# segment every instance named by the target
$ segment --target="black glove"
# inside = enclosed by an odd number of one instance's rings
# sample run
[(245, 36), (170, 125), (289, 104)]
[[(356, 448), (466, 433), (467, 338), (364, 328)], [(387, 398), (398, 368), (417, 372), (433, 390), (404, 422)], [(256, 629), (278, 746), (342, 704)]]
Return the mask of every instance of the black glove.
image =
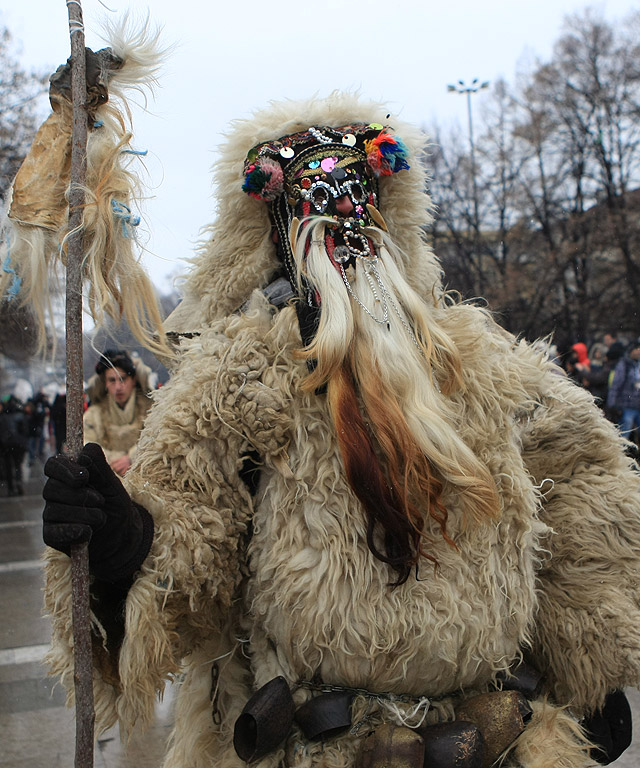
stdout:
[(45, 544), (69, 555), (72, 544), (88, 541), (90, 571), (97, 578), (112, 583), (130, 578), (141, 565), (150, 550), (153, 536), (153, 520), (146, 510), (132, 501), (121, 482), (108, 464), (101, 447), (93, 442), (84, 446), (76, 462), (67, 456), (53, 456), (46, 462), (44, 471), (48, 478), (42, 493), (46, 502), (43, 514), (43, 536)]
[(623, 691), (617, 690), (608, 694), (603, 707), (583, 722), (583, 726), (587, 732), (588, 736), (595, 746), (591, 751), (591, 757), (601, 764), (606, 765), (616, 760), (631, 745), (632, 735), (632, 715), (629, 703)]

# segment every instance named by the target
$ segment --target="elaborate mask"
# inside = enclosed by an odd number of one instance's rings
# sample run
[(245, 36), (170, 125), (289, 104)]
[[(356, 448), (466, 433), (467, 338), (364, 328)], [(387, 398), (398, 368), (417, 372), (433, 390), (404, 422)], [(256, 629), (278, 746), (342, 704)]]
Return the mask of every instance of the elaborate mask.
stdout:
[(317, 127), (256, 146), (249, 153), (245, 162), (243, 190), (251, 196), (271, 204), (271, 212), (278, 231), (284, 261), (291, 281), (295, 286), (295, 280), (289, 235), (292, 220), (316, 216), (323, 216), (332, 219), (333, 240), (332, 259), (343, 265), (368, 252), (369, 245), (361, 230), (371, 226), (386, 227), (378, 209), (378, 177), (395, 173), (408, 167), (406, 146), (381, 125), (359, 123), (335, 128)]

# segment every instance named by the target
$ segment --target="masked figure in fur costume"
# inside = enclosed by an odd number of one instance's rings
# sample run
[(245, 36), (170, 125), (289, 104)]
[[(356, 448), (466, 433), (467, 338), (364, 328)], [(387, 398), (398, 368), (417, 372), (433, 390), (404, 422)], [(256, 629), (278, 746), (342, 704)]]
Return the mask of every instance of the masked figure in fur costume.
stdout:
[[(397, 760), (408, 766), (489, 766), (507, 750), (504, 765), (525, 768), (579, 768), (615, 757), (624, 746), (625, 687), (640, 684), (639, 600), (640, 480), (625, 456), (623, 441), (585, 392), (568, 381), (541, 353), (498, 328), (486, 311), (451, 301), (441, 287), (440, 269), (422, 234), (429, 216), (419, 132), (387, 115), (387, 107), (337, 93), (324, 100), (277, 104), (234, 127), (217, 168), (219, 215), (194, 267), (183, 302), (169, 321), (180, 342), (171, 382), (157, 393), (124, 485), (110, 472), (97, 446), (86, 446), (78, 461), (50, 459), (44, 518), (48, 552), (46, 602), (53, 621), (52, 671), (73, 687), (68, 545), (89, 537), (95, 623), (95, 696), (99, 728), (149, 721), (157, 693), (180, 672), (174, 731), (164, 765), (176, 768), (215, 766), (370, 766)], [(587, 731), (602, 748), (589, 750)]]

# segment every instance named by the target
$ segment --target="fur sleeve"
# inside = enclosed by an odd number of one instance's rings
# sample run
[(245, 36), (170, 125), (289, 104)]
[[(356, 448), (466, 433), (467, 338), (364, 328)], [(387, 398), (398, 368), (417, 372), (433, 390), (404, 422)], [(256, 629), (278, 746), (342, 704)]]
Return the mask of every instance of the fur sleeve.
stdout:
[[(222, 629), (245, 572), (244, 551), (252, 508), (251, 496), (237, 473), (248, 451), (268, 462), (284, 449), (288, 418), (278, 393), (260, 382), (269, 364), (265, 350), (247, 332), (233, 339), (213, 330), (190, 342), (169, 384), (162, 389), (148, 416), (133, 466), (124, 481), (133, 499), (151, 512), (155, 527), (153, 547), (126, 599), (126, 633), (119, 655), (116, 681), (97, 671), (95, 686), (99, 727), (108, 726), (118, 717), (127, 729), (138, 719), (145, 721), (152, 715), (155, 693), (162, 690), (166, 679), (178, 673), (183, 657)], [(54, 586), (62, 584), (67, 576), (59, 570), (51, 570), (47, 604), (54, 618), (53, 670), (68, 677), (70, 659), (69, 606)]]
[(97, 405), (91, 405), (85, 412), (83, 418), (83, 435), (85, 444), (91, 442), (103, 445), (104, 441), (104, 431), (102, 423), (102, 415), (100, 410)]
[(109, 464), (113, 461), (123, 455), (124, 451), (113, 450), (107, 446), (108, 439), (106, 440), (104, 414), (102, 406), (98, 404), (94, 404), (88, 408), (83, 417), (83, 443), (97, 443), (101, 447)]
[(546, 675), (548, 689), (559, 704), (569, 704), (578, 716), (601, 706), (608, 691), (640, 683), (640, 595), (638, 591), (638, 569), (640, 565), (640, 475), (624, 453), (624, 442), (613, 425), (604, 418), (589, 394), (558, 374), (548, 376), (548, 387), (525, 431), (523, 441), (524, 461), (542, 495), (541, 518), (553, 531), (543, 544), (549, 553), (539, 574), (539, 604), (533, 650), (539, 667)]

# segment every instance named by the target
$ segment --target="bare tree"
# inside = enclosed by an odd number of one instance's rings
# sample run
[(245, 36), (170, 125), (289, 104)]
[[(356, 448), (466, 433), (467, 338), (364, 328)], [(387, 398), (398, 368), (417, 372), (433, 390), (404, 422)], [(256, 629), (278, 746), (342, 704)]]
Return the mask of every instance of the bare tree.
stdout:
[(464, 142), (436, 133), (440, 146), (433, 156), (435, 181), (431, 190), (440, 213), (433, 231), (434, 241), (451, 283), (467, 297), (475, 295), (479, 284), (485, 285), (485, 296), (507, 328), (534, 338), (554, 330), (568, 342), (588, 338), (612, 325), (637, 332), (635, 315), (640, 297), (640, 193), (635, 189), (640, 183), (640, 14), (634, 13), (618, 26), (612, 26), (591, 10), (567, 18), (550, 62), (538, 63), (515, 93), (503, 83), (495, 83), (478, 129), (475, 187), (479, 196), (479, 230), (473, 239), (469, 227), (469, 212), (474, 207)]
[[(620, 313), (624, 304), (636, 306), (640, 297), (640, 265), (637, 252), (637, 224), (629, 216), (629, 191), (639, 180), (638, 120), (640, 99), (640, 68), (637, 60), (640, 48), (631, 30), (638, 25), (639, 14), (632, 15), (625, 24), (616, 29), (590, 10), (567, 18), (564, 32), (556, 44), (552, 61), (535, 72), (526, 97), (526, 103), (542, 105), (553, 129), (551, 135), (559, 176), (555, 180), (555, 203), (562, 205), (561, 214), (553, 210), (555, 240), (561, 239), (560, 255), (564, 260), (562, 281), (565, 304), (565, 325), (571, 327), (575, 337), (586, 338), (593, 327), (609, 319), (612, 305)], [(625, 296), (621, 305), (621, 291)]]
[[(45, 77), (24, 71), (19, 65), (15, 56), (12, 38), (9, 30), (0, 28), (0, 205), (27, 151), (38, 127), (37, 106), (38, 99), (46, 92)], [(8, 360), (18, 363), (24, 363), (35, 352), (36, 340), (33, 319), (28, 308), (19, 306), (17, 300), (0, 297), (0, 325), (4, 331), (0, 334), (0, 370), (9, 365)]]
[(39, 124), (38, 111), (38, 103), (47, 91), (46, 75), (26, 71), (20, 66), (16, 58), (13, 40), (9, 30), (0, 28), (0, 198), (4, 196), (29, 148)]
[(436, 215), (431, 232), (433, 246), (443, 262), (449, 283), (466, 297), (479, 295), (480, 275), (480, 265), (474, 249), (473, 211), (472, 188), (470, 176), (470, 161), (465, 149), (466, 145), (458, 130), (444, 137), (437, 125), (432, 133), (434, 140), (429, 157), (431, 175), (430, 192), (437, 207)]

